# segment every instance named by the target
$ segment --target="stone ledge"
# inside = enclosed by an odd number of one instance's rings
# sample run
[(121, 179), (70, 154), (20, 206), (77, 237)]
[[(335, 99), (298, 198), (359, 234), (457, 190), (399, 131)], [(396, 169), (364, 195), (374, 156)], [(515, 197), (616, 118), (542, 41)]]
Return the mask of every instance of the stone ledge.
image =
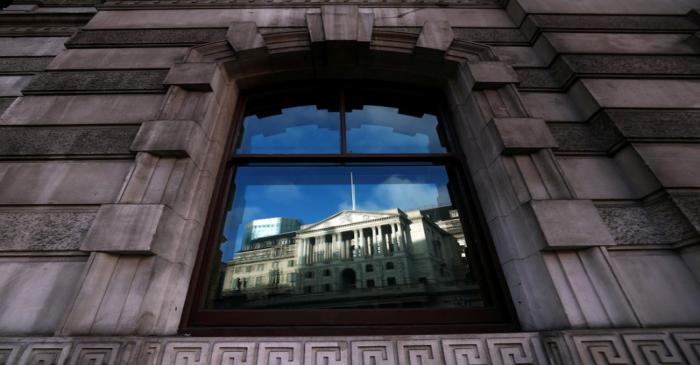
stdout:
[(189, 156), (199, 167), (203, 166), (208, 142), (204, 133), (196, 122), (185, 120), (160, 120), (154, 121), (144, 122), (138, 132), (131, 145), (131, 151), (146, 152), (159, 156), (170, 157), (182, 157)]
[(546, 123), (542, 119), (530, 118), (495, 118), (490, 121), (501, 144), (502, 154), (512, 154), (527, 153), (547, 148), (556, 148), (557, 144)]
[(546, 241), (547, 248), (556, 249), (580, 248), (615, 245), (614, 240), (596, 208), (590, 200), (536, 200), (530, 202), (533, 212)]
[(511, 66), (503, 62), (497, 62), (488, 61), (484, 62), (472, 62), (466, 64), (466, 72), (469, 79), (468, 81), (473, 89), (493, 89), (501, 87), (507, 84), (514, 84), (519, 83), (518, 76)]
[(162, 84), (169, 85), (174, 85), (179, 86), (185, 89), (196, 91), (212, 91), (212, 86), (217, 68), (217, 64), (205, 62), (189, 62), (187, 63), (181, 63), (173, 65), (168, 72)]
[(86, 358), (99, 359), (105, 364), (145, 364), (162, 365), (178, 363), (184, 365), (206, 364), (219, 365), (233, 363), (264, 365), (278, 363), (294, 365), (318, 365), (322, 364), (355, 365), (374, 363), (385, 365), (449, 364), (547, 364), (556, 358), (556, 364), (575, 364), (600, 365), (613, 363), (626, 364), (656, 364), (660, 353), (670, 363), (698, 364), (700, 360), (696, 347), (700, 337), (700, 328), (660, 329), (612, 329), (482, 334), (403, 336), (327, 337), (72, 337), (0, 337), (0, 359), (9, 364), (24, 364), (39, 355), (48, 362), (72, 365), (83, 364)]

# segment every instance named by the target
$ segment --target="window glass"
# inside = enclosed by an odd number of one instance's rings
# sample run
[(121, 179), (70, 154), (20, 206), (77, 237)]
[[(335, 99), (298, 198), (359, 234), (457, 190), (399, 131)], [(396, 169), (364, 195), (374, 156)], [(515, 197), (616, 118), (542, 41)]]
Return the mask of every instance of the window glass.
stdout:
[(363, 105), (358, 109), (346, 112), (347, 139), (348, 153), (439, 153), (447, 151), (442, 145), (437, 132), (438, 121), (436, 115), (424, 113), (418, 115), (410, 115), (402, 113), (398, 108), (372, 105)]
[(248, 105), (246, 114), (243, 120), (243, 132), (236, 152), (242, 154), (328, 154), (340, 152), (340, 121), (338, 103), (339, 99), (333, 92), (328, 94), (311, 97), (303, 96), (267, 97), (262, 100), (252, 100)]
[[(471, 279), (470, 269), (465, 257), (467, 250), (465, 237), (459, 219), (451, 217), (450, 212), (455, 210), (448, 189), (447, 167), (438, 164), (368, 165), (354, 164), (350, 165), (251, 165), (238, 167), (233, 184), (235, 188), (226, 216), (216, 269), (206, 306), (212, 309), (230, 308), (261, 309), (343, 308), (418, 307), (432, 308), (479, 307), (483, 305), (481, 291)], [(269, 270), (266, 275), (236, 270), (254, 264)], [(295, 265), (266, 265), (277, 260), (293, 261)], [(389, 276), (385, 276), (385, 271), (377, 268), (393, 267)]]

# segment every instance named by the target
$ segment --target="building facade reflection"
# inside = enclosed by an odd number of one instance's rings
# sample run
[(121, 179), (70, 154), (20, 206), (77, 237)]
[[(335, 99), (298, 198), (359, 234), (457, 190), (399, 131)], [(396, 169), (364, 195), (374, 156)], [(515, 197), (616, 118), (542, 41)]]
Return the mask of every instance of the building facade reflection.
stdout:
[[(394, 307), (450, 307), (481, 306), (482, 302), (477, 285), (471, 281), (466, 256), (467, 245), (456, 211), (449, 206), (405, 212), (397, 208), (379, 211), (344, 210), (313, 224), (302, 225), (296, 230), (247, 240), (238, 253), (225, 265), (224, 276), (215, 306), (221, 308), (361, 308)], [(280, 218), (268, 218), (272, 222)]]

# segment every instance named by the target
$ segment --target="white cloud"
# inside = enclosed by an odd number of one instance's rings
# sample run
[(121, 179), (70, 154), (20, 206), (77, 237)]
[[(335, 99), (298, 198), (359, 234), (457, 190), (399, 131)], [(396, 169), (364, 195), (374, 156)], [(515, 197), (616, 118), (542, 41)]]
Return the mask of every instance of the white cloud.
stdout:
[(421, 208), (433, 207), (445, 202), (439, 202), (440, 192), (437, 185), (433, 184), (424, 184), (416, 183), (410, 180), (401, 178), (393, 174), (383, 182), (372, 189), (370, 197), (363, 199), (358, 208), (364, 210), (380, 210), (392, 208), (399, 208), (403, 210), (411, 210)]

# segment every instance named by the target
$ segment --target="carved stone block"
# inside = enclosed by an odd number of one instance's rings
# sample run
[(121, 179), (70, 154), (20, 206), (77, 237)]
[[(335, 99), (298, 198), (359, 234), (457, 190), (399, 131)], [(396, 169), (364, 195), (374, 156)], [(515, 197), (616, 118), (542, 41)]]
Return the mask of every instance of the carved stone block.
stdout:
[(507, 154), (527, 153), (528, 152), (546, 148), (556, 148), (557, 144), (549, 130), (548, 126), (542, 119), (528, 118), (495, 118), (492, 121), (494, 127), (499, 141), (503, 149), (502, 153)]
[(445, 52), (450, 46), (455, 37), (451, 27), (447, 21), (427, 21), (423, 26), (416, 45), (417, 47)]
[(299, 342), (260, 342), (258, 346), (257, 365), (277, 364), (284, 365), (301, 365), (303, 360), (302, 351), (303, 345)]
[(80, 246), (82, 251), (95, 251), (126, 254), (160, 254), (169, 258), (174, 254), (167, 247), (184, 225), (184, 220), (164, 205), (156, 204), (109, 204), (101, 206), (96, 218), (85, 239)]
[(615, 245), (614, 240), (591, 200), (537, 200), (530, 203), (538, 223), (546, 241), (547, 246), (551, 248), (566, 248)]
[(514, 83), (518, 83), (518, 76), (511, 66), (503, 62), (486, 61), (482, 62), (477, 62), (467, 63), (466, 70), (467, 70), (468, 82), (472, 87), (474, 89), (482, 89), (499, 88), (505, 84)]
[(246, 53), (261, 52), (265, 52), (266, 47), (265, 42), (256, 25), (254, 22), (234, 22), (228, 29), (226, 36), (227, 41), (238, 55), (243, 57)]
[(393, 341), (351, 341), (352, 365), (395, 365), (396, 363), (395, 345)]
[(304, 365), (345, 365), (350, 363), (350, 360), (348, 352), (348, 344), (344, 341), (334, 341), (322, 342), (315, 341), (311, 342), (306, 342), (304, 352)]

